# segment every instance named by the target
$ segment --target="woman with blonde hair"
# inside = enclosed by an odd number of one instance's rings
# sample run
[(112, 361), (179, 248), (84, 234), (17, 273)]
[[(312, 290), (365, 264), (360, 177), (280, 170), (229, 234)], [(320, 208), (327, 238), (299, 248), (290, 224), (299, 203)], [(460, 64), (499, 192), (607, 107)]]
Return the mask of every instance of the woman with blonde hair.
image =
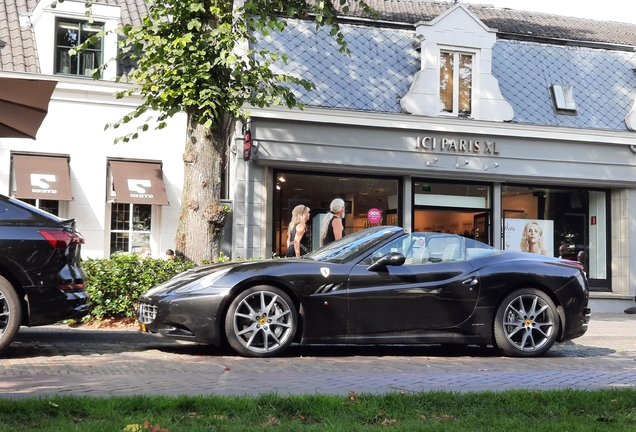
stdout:
[(550, 252), (544, 249), (543, 242), (543, 229), (537, 221), (529, 221), (524, 227), (520, 245), (521, 251), (545, 255), (550, 255)]
[(286, 257), (299, 257), (308, 253), (309, 233), (308, 233), (306, 224), (310, 216), (310, 208), (304, 205), (297, 205), (292, 212), (292, 218), (288, 228), (287, 248)]
[(320, 236), (321, 242), (321, 247), (341, 238), (345, 235), (342, 219), (345, 213), (345, 201), (339, 198), (335, 198), (330, 205), (330, 211), (324, 219), (321, 226), (321, 232)]

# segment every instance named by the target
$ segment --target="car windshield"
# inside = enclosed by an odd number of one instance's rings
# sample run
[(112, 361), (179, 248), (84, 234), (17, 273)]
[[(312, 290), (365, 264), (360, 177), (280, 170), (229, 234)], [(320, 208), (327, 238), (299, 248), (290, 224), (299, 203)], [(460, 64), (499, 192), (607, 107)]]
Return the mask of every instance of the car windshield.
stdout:
[(390, 237), (396, 234), (405, 231), (401, 228), (390, 226), (383, 226), (366, 229), (347, 235), (341, 239), (331, 243), (303, 256), (306, 259), (335, 263), (345, 263), (353, 259), (358, 256), (365, 254)]
[(362, 265), (370, 265), (388, 253), (396, 252), (403, 254), (406, 260), (404, 265), (411, 265), (426, 264), (442, 262), (470, 260), (481, 257), (500, 253), (500, 250), (475, 240), (457, 235), (431, 232), (416, 232), (414, 233), (407, 233), (382, 245), (362, 261)]

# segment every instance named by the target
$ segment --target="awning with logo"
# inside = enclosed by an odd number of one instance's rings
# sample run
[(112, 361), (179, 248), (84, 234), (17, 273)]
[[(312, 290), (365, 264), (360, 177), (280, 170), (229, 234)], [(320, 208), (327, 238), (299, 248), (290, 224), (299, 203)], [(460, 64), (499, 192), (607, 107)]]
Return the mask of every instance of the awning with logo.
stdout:
[(15, 181), (15, 189), (11, 194), (18, 199), (39, 199), (48, 200), (69, 201), (73, 200), (71, 188), (69, 162), (71, 158), (67, 155), (16, 154), (18, 153), (12, 153), (13, 165), (13, 169)]
[(155, 161), (133, 161), (109, 160), (109, 165), (112, 178), (112, 183), (114, 194), (109, 197), (110, 201), (118, 203), (169, 205), (164, 185), (162, 169), (162, 163)]

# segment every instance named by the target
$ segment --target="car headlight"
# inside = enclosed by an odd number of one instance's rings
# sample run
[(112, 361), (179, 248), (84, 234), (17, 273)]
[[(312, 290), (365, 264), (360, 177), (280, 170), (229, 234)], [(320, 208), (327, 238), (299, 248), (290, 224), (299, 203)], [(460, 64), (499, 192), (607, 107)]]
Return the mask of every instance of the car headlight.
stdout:
[(186, 285), (179, 288), (175, 289), (174, 293), (185, 293), (198, 291), (207, 288), (211, 286), (222, 277), (231, 270), (231, 268), (227, 268), (210, 274), (204, 277), (191, 282)]

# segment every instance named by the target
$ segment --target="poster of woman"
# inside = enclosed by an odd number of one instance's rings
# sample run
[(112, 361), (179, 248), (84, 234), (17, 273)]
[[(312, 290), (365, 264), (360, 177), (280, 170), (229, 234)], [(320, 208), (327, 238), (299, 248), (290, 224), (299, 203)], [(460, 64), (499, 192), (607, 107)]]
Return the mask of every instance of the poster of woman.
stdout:
[(522, 219), (505, 219), (504, 227), (505, 233), (505, 242), (504, 249), (511, 250), (534, 253), (550, 256), (554, 256), (554, 233), (552, 220)]

